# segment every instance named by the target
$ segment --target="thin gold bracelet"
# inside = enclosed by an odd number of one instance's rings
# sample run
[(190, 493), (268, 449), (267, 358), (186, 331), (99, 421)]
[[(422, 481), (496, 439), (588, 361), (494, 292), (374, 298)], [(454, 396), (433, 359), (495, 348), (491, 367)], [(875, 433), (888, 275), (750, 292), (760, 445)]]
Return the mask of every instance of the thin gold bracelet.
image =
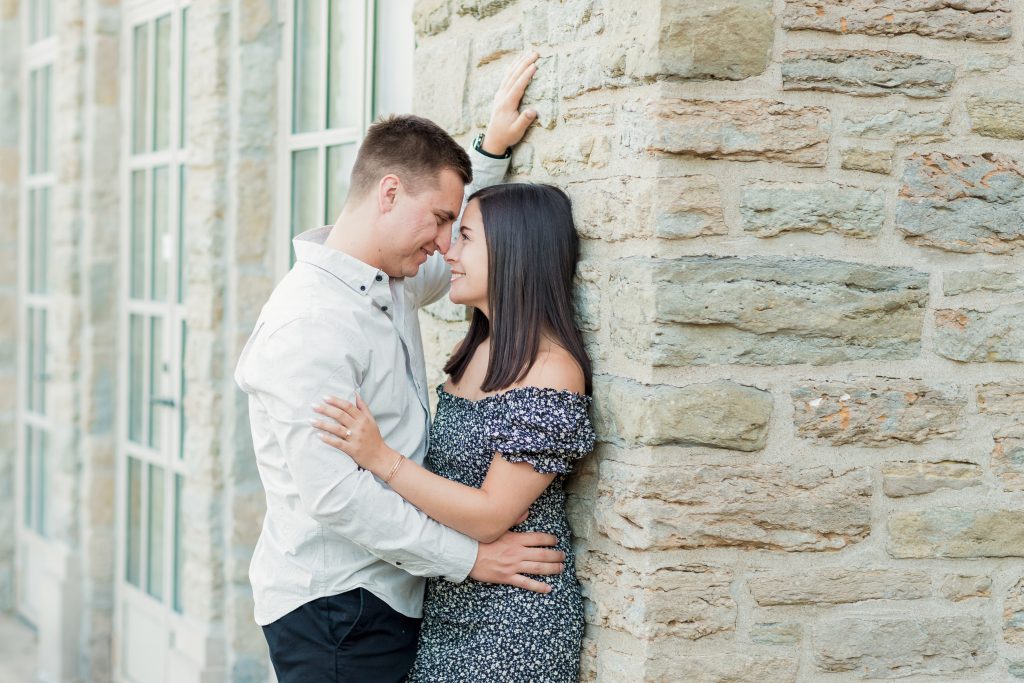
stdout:
[(399, 469), (406, 458), (402, 454), (398, 454), (398, 456), (395, 462), (385, 480), (385, 483), (390, 483), (390, 482), (396, 474)]

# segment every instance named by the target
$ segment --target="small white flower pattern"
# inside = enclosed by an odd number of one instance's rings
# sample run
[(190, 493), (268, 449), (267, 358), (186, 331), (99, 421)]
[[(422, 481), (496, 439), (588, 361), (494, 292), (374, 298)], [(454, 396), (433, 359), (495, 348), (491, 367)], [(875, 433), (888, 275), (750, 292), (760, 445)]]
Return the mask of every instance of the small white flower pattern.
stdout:
[(431, 432), (427, 466), (437, 474), (473, 487), (481, 487), (495, 451), (511, 462), (529, 462), (537, 471), (558, 475), (531, 507), (526, 521), (512, 530), (545, 532), (559, 537), (558, 549), (566, 553), (565, 571), (559, 576), (532, 576), (554, 587), (549, 594), (540, 594), (509, 586), (478, 583), (470, 578), (458, 585), (442, 579), (429, 579), (417, 657), (408, 679), (412, 683), (572, 683), (577, 680), (584, 623), (582, 598), (575, 572), (570, 529), (566, 515), (564, 481), (574, 462), (592, 451), (595, 437), (587, 412), (591, 398), (567, 391), (524, 386), (476, 401), (449, 394), (438, 386), (439, 404)]

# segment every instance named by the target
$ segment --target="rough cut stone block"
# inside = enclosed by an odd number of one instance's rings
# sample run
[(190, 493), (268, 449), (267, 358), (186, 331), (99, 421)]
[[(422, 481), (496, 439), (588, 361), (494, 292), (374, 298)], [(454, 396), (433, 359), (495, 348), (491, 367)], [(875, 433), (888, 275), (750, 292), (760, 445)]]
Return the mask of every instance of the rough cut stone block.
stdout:
[(1017, 679), (1024, 679), (1024, 660), (1018, 661), (1007, 660), (1008, 667), (1007, 671), (1010, 676)]
[(1011, 92), (998, 92), (972, 96), (967, 99), (966, 106), (973, 132), (988, 137), (1019, 140), (1024, 138), (1024, 96), (1018, 91)]
[(725, 223), (717, 179), (709, 174), (678, 177), (640, 178), (626, 176), (569, 183), (567, 190), (573, 200), (577, 229), (583, 237), (614, 242), (626, 239), (647, 239), (653, 237), (664, 239), (682, 239), (725, 234), (728, 228)]
[(897, 511), (892, 513), (888, 522), (888, 552), (896, 558), (968, 558), (991, 557), (1024, 557), (1024, 517), (1019, 509), (993, 509), (971, 510), (960, 508), (935, 508), (913, 511)]
[(834, 183), (759, 183), (742, 188), (739, 208), (744, 230), (755, 233), (759, 237), (775, 236), (787, 231), (807, 231), (819, 234), (832, 231), (851, 237), (865, 238), (877, 235), (881, 230), (884, 219), (884, 195), (881, 189), (871, 190)]
[(616, 324), (612, 339), (633, 358), (656, 365), (704, 365), (722, 363), (777, 365), (796, 363), (826, 364), (857, 359), (899, 359), (917, 356), (927, 294), (927, 275), (907, 268), (884, 267), (812, 258), (752, 257), (748, 258), (697, 256), (658, 260), (630, 258), (620, 260), (612, 275)]
[[(992, 452), (991, 467), (994, 474), (1000, 479), (1003, 489), (1009, 491), (1024, 491), (1024, 425), (1018, 424), (1013, 424), (998, 431), (994, 436), (994, 447)], [(1024, 414), (1017, 413), (1018, 419)]]
[[(468, 115), (465, 104), (467, 79), (469, 64), (469, 42), (451, 38), (436, 38), (415, 50), (415, 75), (414, 100), (417, 113), (434, 121), (451, 135), (459, 135), (468, 131)], [(445, 93), (440, 98), (436, 93)]]
[(1024, 577), (1009, 589), (1004, 602), (1003, 617), (1003, 638), (1007, 643), (1015, 645), (1024, 644)]
[(657, 649), (652, 649), (644, 665), (642, 677), (608, 677), (609, 681), (636, 681), (640, 683), (755, 683), (796, 683), (799, 666), (799, 659), (796, 653), (756, 652), (750, 648), (739, 650), (722, 649), (710, 654), (696, 654), (668, 639), (664, 639)]
[(896, 143), (941, 141), (949, 138), (949, 114), (943, 111), (911, 113), (898, 109), (893, 109), (882, 113), (852, 114), (845, 115), (839, 125), (839, 132), (845, 135), (874, 139), (885, 139)]
[(967, 462), (943, 461), (941, 462), (890, 462), (882, 465), (883, 483), (883, 491), (887, 497), (900, 497), (930, 493), (943, 488), (958, 489), (982, 484), (982, 470), (979, 465)]
[(611, 152), (610, 139), (604, 135), (583, 134), (577, 137), (565, 139), (561, 142), (547, 146), (541, 150), (541, 165), (549, 174), (556, 176), (573, 175), (587, 170), (605, 168), (608, 164)]
[(935, 247), (953, 252), (1004, 254), (1019, 248), (1024, 239), (1024, 167), (1015, 159), (1002, 154), (990, 153), (979, 155), (949, 155), (939, 152), (914, 154), (907, 159), (896, 206), (896, 220), (898, 227), (912, 243)]
[(667, 636), (689, 640), (697, 640), (716, 633), (735, 630), (737, 607), (730, 593), (732, 570), (700, 564), (637, 567), (605, 553), (590, 551), (579, 555), (577, 562), (579, 575), (586, 585), (586, 610), (589, 623), (599, 627), (623, 631), (644, 640)]
[(708, 101), (700, 100), (664, 99), (649, 102), (637, 111), (633, 127), (623, 131), (624, 138), (634, 146), (648, 151), (738, 161), (778, 161), (806, 167), (820, 167), (825, 165), (830, 127), (829, 111), (823, 107), (790, 105), (769, 100)]
[(670, 443), (752, 451), (764, 448), (773, 405), (772, 397), (769, 392), (723, 380), (681, 387), (664, 385), (647, 386), (630, 380), (605, 376), (597, 378), (595, 385), (595, 417), (602, 435), (628, 444), (661, 445)]
[(1024, 383), (991, 383), (977, 387), (978, 408), (981, 413), (1019, 416), (1024, 415)]
[(605, 26), (603, 3), (599, 0), (565, 0), (560, 2), (533, 2), (523, 3), (523, 17), (522, 24), (525, 35), (536, 44), (556, 45), (590, 38), (603, 32)]
[(943, 295), (948, 296), (954, 296), (977, 291), (994, 292), (1009, 292), (1024, 291), (1024, 273), (1016, 272), (986, 271), (958, 271), (943, 274)]
[(935, 352), (944, 357), (959, 361), (971, 362), (1024, 361), (1024, 305), (1017, 304), (998, 307), (991, 311), (980, 311), (968, 309), (940, 309), (935, 312)]
[(895, 153), (895, 149), (872, 149), (856, 145), (851, 146), (844, 146), (840, 148), (840, 161), (841, 168), (849, 170), (856, 170), (874, 173), (887, 174), (892, 170)]
[(837, 550), (865, 539), (870, 531), (871, 480), (868, 469), (833, 470), (826, 467), (800, 468), (777, 465), (724, 466), (700, 466), (689, 463), (679, 467), (633, 467), (605, 460), (601, 465), (595, 516), (598, 530), (625, 547), (642, 550), (713, 547), (731, 547), (788, 551), (816, 551)]
[(995, 660), (995, 649), (991, 629), (980, 616), (958, 616), (913, 618), (858, 616), (825, 621), (816, 626), (813, 632), (814, 662), (820, 671), (834, 673), (853, 671), (863, 678), (896, 678), (914, 675), (948, 676), (968, 672), (988, 666)]
[(470, 15), (478, 19), (484, 18), (490, 16), (515, 3), (515, 0), (457, 0), (457, 11), (459, 15)]
[(647, 47), (642, 74), (649, 77), (668, 76), (687, 79), (719, 79), (738, 80), (761, 74), (769, 63), (774, 34), (774, 20), (771, 0), (710, 0), (698, 3), (676, 0), (661, 0), (657, 45)]
[(789, 29), (803, 29), (848, 34), (883, 35), (914, 34), (936, 38), (994, 41), (1008, 39), (1011, 35), (1010, 0), (849, 0), (787, 0), (783, 20), (783, 27)]
[(748, 585), (754, 599), (760, 606), (787, 605), (841, 604), (872, 600), (908, 600), (928, 597), (931, 592), (931, 581), (926, 572), (885, 568), (829, 567), (783, 572), (756, 572), (749, 578)]
[(955, 66), (948, 62), (925, 58), (918, 55), (886, 51), (852, 50), (804, 50), (783, 53), (782, 72), (783, 90), (817, 90), (863, 96), (872, 96), (896, 93), (916, 98), (941, 97), (949, 92), (955, 77)]
[(933, 438), (958, 436), (963, 427), (966, 399), (911, 381), (870, 378), (859, 382), (830, 382), (796, 387), (792, 392), (794, 419), (798, 435), (836, 446), (852, 444), (873, 447), (886, 447), (903, 442), (922, 443)]
[(750, 637), (752, 643), (765, 645), (796, 645), (801, 641), (803, 633), (803, 626), (798, 622), (764, 622), (751, 625)]
[(951, 574), (942, 579), (939, 589), (940, 594), (947, 599), (956, 602), (973, 598), (986, 598), (991, 596), (991, 590), (992, 582), (991, 577), (982, 575)]
[[(473, 60), (476, 65), (480, 66), (502, 58), (506, 55), (523, 52), (523, 33), (517, 28), (511, 28), (507, 26), (500, 26), (478, 36), (474, 43), (474, 55)], [(493, 92), (489, 94), (493, 97)]]
[(437, 34), (447, 30), (450, 24), (450, 9), (448, 0), (417, 0), (413, 9), (413, 21), (417, 34), (421, 36), (428, 36)]

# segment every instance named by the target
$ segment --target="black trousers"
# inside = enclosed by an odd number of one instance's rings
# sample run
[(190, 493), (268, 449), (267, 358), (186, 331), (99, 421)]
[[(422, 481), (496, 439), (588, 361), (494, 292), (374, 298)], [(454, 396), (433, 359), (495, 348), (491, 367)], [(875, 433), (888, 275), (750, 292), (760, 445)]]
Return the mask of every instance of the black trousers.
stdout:
[(372, 593), (360, 588), (337, 595), (316, 599), (298, 608), (263, 628), (279, 683), (397, 683), (405, 678), (414, 661), (421, 620), (408, 617), (396, 611)]

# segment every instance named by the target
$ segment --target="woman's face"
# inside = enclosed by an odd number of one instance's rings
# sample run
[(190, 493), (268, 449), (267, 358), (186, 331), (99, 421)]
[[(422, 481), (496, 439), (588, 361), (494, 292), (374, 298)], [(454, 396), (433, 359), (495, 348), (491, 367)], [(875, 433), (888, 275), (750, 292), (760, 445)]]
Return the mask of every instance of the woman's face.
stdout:
[(478, 200), (472, 200), (466, 207), (463, 214), (460, 230), (446, 256), (446, 260), (450, 264), (452, 272), (449, 297), (453, 303), (468, 305), (477, 308), (487, 316), (488, 288), (488, 254), (483, 222)]

